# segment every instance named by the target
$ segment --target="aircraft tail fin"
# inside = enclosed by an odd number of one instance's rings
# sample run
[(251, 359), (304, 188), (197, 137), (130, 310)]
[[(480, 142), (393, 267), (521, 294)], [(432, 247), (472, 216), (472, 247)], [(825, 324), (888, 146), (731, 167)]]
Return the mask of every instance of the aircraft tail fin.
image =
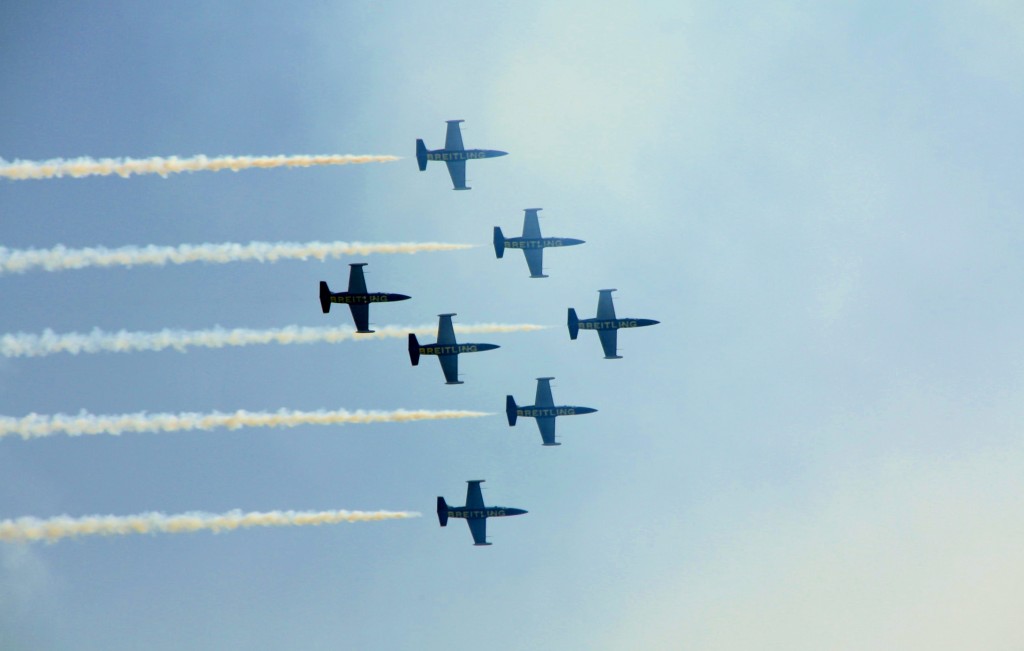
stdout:
[(505, 245), (505, 239), (501, 230), (501, 228), (496, 226), (494, 229), (494, 245), (496, 256), (499, 259), (503, 257)]
[(408, 340), (408, 349), (411, 362), (413, 366), (417, 366), (420, 358), (419, 343), (414, 333), (409, 333)]
[(568, 308), (568, 328), (571, 340), (577, 339), (579, 327), (579, 321), (576, 313), (573, 308)]
[(320, 281), (319, 288), (319, 298), (323, 313), (329, 313), (331, 302), (331, 294), (328, 285), (325, 281)]
[(417, 139), (416, 144), (416, 157), (420, 172), (426, 170), (427, 166), (427, 149), (422, 139)]
[(517, 406), (512, 395), (507, 395), (506, 402), (506, 411), (508, 422), (510, 426), (515, 426), (517, 419)]
[(440, 526), (444, 528), (447, 524), (448, 518), (448, 507), (445, 500), (442, 496), (437, 496), (437, 513)]

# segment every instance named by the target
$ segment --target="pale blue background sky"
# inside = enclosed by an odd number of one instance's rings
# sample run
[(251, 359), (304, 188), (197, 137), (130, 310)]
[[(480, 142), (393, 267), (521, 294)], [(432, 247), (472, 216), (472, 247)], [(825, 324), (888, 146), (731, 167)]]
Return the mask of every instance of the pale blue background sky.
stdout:
[[(467, 252), (367, 257), (369, 288), (414, 296), (371, 313), (377, 324), (417, 324), (454, 310), (458, 322), (541, 322), (558, 327), (539, 333), (478, 336), (503, 348), (463, 360), (465, 386), (444, 386), (435, 363), (410, 369), (403, 342), (0, 360), (0, 414), (349, 408), (464, 408), (500, 412), (506, 392), (526, 402), (537, 376), (554, 375), (556, 401), (599, 407), (597, 415), (559, 422), (562, 448), (542, 448), (532, 422), (509, 429), (501, 416), (471, 422), (0, 441), (0, 515), (28, 515), (336, 508), (421, 510), (422, 520), (316, 528), (83, 540), (0, 550), (0, 649), (521, 649), (525, 648), (1016, 649), (1021, 648), (1024, 370), (1021, 154), (1024, 138), (1024, 14), (1015, 2), (666, 4), (603, 9), (590, 3), (517, 3), (500, 8), (451, 3), (425, 5), (218, 3), (6, 3), (0, 6), (0, 156), (7, 158), (391, 152), (408, 158), (386, 166), (0, 183), (0, 244), (11, 248), (274, 240), (459, 241), (485, 245)], [(344, 285), (347, 265), (291, 262), (0, 276), (3, 332), (348, 324), (347, 316), (319, 314), (316, 281)], [(489, 244), (493, 225), (516, 233), (531, 206), (542, 206), (545, 234), (580, 237), (588, 244), (545, 256), (550, 279), (532, 282), (518, 253), (496, 262)], [(570, 343), (563, 324), (568, 305), (591, 317), (600, 287), (616, 287), (619, 315), (658, 318), (662, 325), (621, 334), (622, 361), (605, 361), (590, 332)], [(474, 549), (464, 525), (440, 530), (432, 513), (436, 494), (461, 504), (466, 478), (487, 478), (485, 500), (531, 511), (488, 527), (494, 547)], [(414, 138), (438, 148), (450, 118), (463, 118), (466, 145), (509, 150), (509, 157), (469, 165), (469, 193), (453, 193), (443, 168), (415, 171)]]

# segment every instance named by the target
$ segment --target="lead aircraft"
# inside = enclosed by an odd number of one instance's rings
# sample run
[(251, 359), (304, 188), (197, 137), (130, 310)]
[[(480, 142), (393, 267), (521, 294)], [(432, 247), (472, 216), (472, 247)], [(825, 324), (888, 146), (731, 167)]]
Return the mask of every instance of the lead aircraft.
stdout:
[(521, 237), (505, 238), (499, 226), (494, 228), (494, 247), (497, 258), (503, 258), (504, 248), (517, 248), (522, 250), (529, 268), (532, 278), (544, 278), (549, 277), (543, 274), (543, 248), (569, 246), (583, 244), (583, 240), (577, 239), (552, 237), (546, 238), (542, 237), (539, 225), (538, 214), (541, 208), (525, 209), (523, 232)]
[(428, 161), (441, 161), (446, 163), (453, 185), (453, 190), (471, 190), (466, 184), (466, 161), (470, 160), (497, 157), (507, 155), (507, 152), (496, 150), (474, 149), (468, 150), (464, 148), (459, 124), (465, 120), (446, 120), (447, 128), (445, 148), (436, 150), (428, 150), (422, 139), (416, 139), (416, 156), (420, 172), (426, 170)]
[(553, 377), (537, 378), (537, 384), (535, 404), (527, 406), (518, 406), (511, 394), (506, 397), (506, 412), (508, 420), (510, 426), (515, 426), (517, 417), (530, 417), (535, 418), (541, 435), (544, 446), (562, 445), (555, 441), (555, 419), (559, 416), (581, 415), (597, 412), (594, 408), (567, 405), (559, 406), (554, 405), (550, 384)]
[(504, 517), (525, 514), (527, 510), (496, 506), (488, 507), (484, 506), (480, 484), (486, 480), (469, 480), (467, 490), (466, 505), (461, 507), (449, 507), (442, 496), (437, 496), (437, 513), (439, 521), (441, 527), (445, 527), (449, 518), (461, 518), (466, 520), (474, 541), (474, 545), (481, 546), (493, 544), (486, 541), (486, 519), (492, 517)]
[(328, 284), (324, 281), (320, 281), (319, 288), (319, 295), (323, 313), (328, 314), (332, 303), (341, 303), (349, 306), (358, 333), (371, 333), (375, 331), (368, 329), (369, 313), (369, 307), (371, 303), (400, 301), (410, 299), (408, 295), (391, 293), (368, 293), (362, 268), (368, 263), (351, 263), (348, 291), (335, 293), (330, 291)]
[(657, 320), (631, 318), (617, 319), (611, 294), (616, 289), (600, 289), (599, 294), (599, 299), (596, 318), (579, 320), (573, 307), (568, 309), (568, 328), (571, 340), (576, 340), (579, 329), (597, 330), (605, 355), (605, 359), (622, 359), (617, 354), (617, 330), (623, 328), (643, 327), (658, 324)]
[(458, 379), (458, 355), (464, 353), (480, 352), (499, 348), (498, 345), (484, 343), (458, 344), (455, 337), (452, 319), (455, 313), (439, 314), (439, 322), (436, 344), (421, 347), (414, 333), (408, 333), (408, 349), (412, 365), (417, 366), (421, 355), (437, 355), (448, 384), (463, 384)]

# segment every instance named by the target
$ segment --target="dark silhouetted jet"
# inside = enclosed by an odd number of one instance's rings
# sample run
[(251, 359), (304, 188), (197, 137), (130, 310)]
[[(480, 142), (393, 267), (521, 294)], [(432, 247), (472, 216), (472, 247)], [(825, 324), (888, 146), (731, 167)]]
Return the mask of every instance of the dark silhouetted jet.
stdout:
[(439, 324), (436, 344), (421, 347), (414, 333), (410, 333), (408, 337), (408, 349), (412, 365), (417, 366), (421, 355), (434, 355), (438, 356), (447, 384), (463, 384), (458, 379), (458, 355), (464, 353), (480, 352), (499, 348), (498, 345), (483, 343), (457, 344), (451, 318), (455, 313), (439, 314)]
[(503, 258), (504, 248), (515, 248), (523, 250), (532, 278), (547, 278), (543, 273), (543, 248), (558, 247), (582, 244), (583, 240), (577, 239), (550, 237), (546, 238), (542, 237), (539, 225), (538, 214), (541, 208), (525, 209), (525, 214), (522, 237), (505, 238), (499, 226), (494, 228), (494, 246), (497, 258)]
[(575, 340), (580, 329), (597, 330), (605, 355), (605, 359), (621, 359), (617, 354), (617, 330), (621, 328), (630, 328), (648, 326), (658, 324), (657, 320), (632, 318), (616, 319), (611, 293), (616, 289), (598, 289), (600, 295), (597, 310), (596, 318), (579, 320), (573, 307), (568, 309), (568, 328), (571, 339)]
[(392, 302), (406, 300), (411, 297), (403, 294), (385, 293), (368, 293), (362, 268), (368, 263), (351, 263), (348, 291), (336, 293), (331, 292), (326, 281), (320, 281), (319, 288), (319, 295), (323, 313), (329, 313), (331, 304), (336, 303), (348, 304), (358, 333), (371, 333), (375, 331), (368, 329), (369, 307), (370, 303)]
[(416, 156), (420, 171), (426, 170), (428, 161), (442, 161), (446, 163), (455, 190), (471, 190), (465, 185), (466, 173), (466, 161), (470, 160), (504, 156), (507, 152), (496, 150), (474, 149), (468, 150), (464, 148), (459, 124), (465, 120), (448, 120), (445, 147), (437, 150), (428, 150), (421, 138), (416, 140)]
[(527, 510), (497, 506), (485, 507), (482, 496), (480, 484), (486, 480), (469, 480), (467, 490), (466, 505), (461, 507), (449, 507), (442, 496), (437, 497), (437, 513), (440, 525), (445, 528), (449, 517), (466, 519), (476, 546), (480, 546), (493, 544), (486, 541), (486, 519), (492, 517), (501, 517), (525, 514)]
[(537, 378), (537, 386), (535, 404), (528, 406), (517, 406), (512, 395), (508, 395), (506, 399), (506, 411), (509, 425), (514, 426), (518, 417), (530, 417), (535, 418), (542, 437), (544, 447), (562, 445), (555, 441), (555, 417), (587, 414), (597, 412), (594, 408), (575, 406), (558, 406), (554, 405), (550, 384), (551, 377), (546, 378)]

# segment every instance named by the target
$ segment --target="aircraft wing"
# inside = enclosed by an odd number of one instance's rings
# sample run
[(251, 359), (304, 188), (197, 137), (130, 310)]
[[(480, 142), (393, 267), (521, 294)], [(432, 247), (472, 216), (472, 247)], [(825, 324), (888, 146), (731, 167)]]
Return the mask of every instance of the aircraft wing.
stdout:
[(524, 255), (528, 265), (532, 277), (533, 276), (543, 276), (543, 249), (539, 248), (534, 249), (523, 249)]
[(552, 445), (556, 444), (555, 437), (555, 417), (551, 416), (541, 417), (536, 418), (536, 421), (545, 445)]
[(452, 314), (439, 315), (439, 322), (437, 338), (437, 345), (444, 346), (455, 345), (456, 341), (452, 321)]
[(598, 334), (606, 357), (611, 358), (617, 357), (617, 329), (608, 329), (606, 330), (598, 330)]
[(463, 151), (464, 147), (461, 134), (460, 124), (462, 120), (453, 120), (447, 122), (447, 129), (445, 145), (445, 149), (448, 150)]
[(357, 330), (360, 331), (368, 331), (369, 304), (348, 304)]
[(535, 402), (535, 407), (553, 407), (554, 403), (550, 385), (551, 378), (538, 378)]
[(474, 544), (479, 545), (488, 545), (486, 538), (486, 518), (469, 518), (466, 520), (474, 540)]
[(522, 237), (532, 239), (536, 238), (538, 239), (542, 237), (539, 225), (538, 215), (539, 209), (526, 209)]
[(447, 168), (451, 178), (455, 190), (459, 190), (468, 189), (466, 185), (466, 161), (462, 160), (457, 161), (446, 161)]
[(466, 510), (481, 510), (485, 509), (484, 502), (482, 497), (481, 484), (483, 480), (473, 480), (466, 483), (467, 485)]
[(600, 320), (610, 320), (616, 318), (611, 291), (613, 290), (601, 290), (599, 296), (596, 318)]
[(458, 376), (458, 354), (447, 354), (438, 356), (447, 383), (459, 383)]
[(348, 289), (348, 293), (366, 294), (367, 290), (362, 265), (352, 265), (350, 268), (350, 275)]

